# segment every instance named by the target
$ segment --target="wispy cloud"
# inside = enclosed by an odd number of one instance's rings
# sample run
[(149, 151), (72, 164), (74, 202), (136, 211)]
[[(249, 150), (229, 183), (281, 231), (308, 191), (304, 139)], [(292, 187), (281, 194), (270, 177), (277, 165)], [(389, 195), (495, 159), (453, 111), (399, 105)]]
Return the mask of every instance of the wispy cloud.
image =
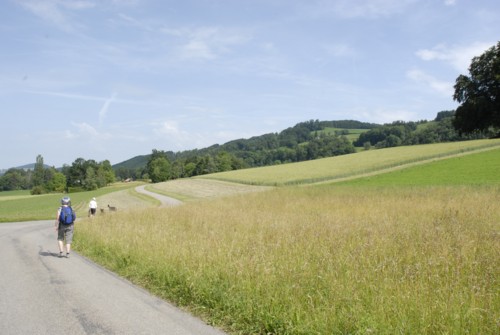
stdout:
[(61, 30), (68, 32), (74, 31), (75, 23), (69, 16), (68, 11), (74, 11), (87, 9), (95, 7), (97, 5), (92, 1), (82, 1), (84, 0), (76, 1), (52, 0), (18, 0), (18, 3), (23, 7), (50, 24), (57, 26)]
[(113, 101), (115, 101), (117, 94), (115, 93), (113, 93), (109, 99), (106, 99), (104, 103), (99, 112), (99, 126), (101, 126), (108, 113), (109, 107)]
[(324, 48), (327, 52), (330, 55), (336, 57), (352, 57), (357, 55), (357, 52), (351, 46), (344, 44), (336, 44), (334, 45), (325, 45)]
[(112, 93), (111, 97), (105, 97), (62, 92), (45, 91), (31, 90), (23, 90), (23, 92), (33, 94), (49, 96), (58, 97), (69, 99), (83, 100), (88, 101), (96, 101), (103, 102), (103, 105), (100, 110), (99, 117), (101, 117), (101, 114), (105, 116), (109, 107), (112, 102), (115, 103), (129, 104), (133, 105), (150, 106), (164, 107), (166, 104), (160, 101), (146, 100), (122, 99), (118, 99), (116, 93)]
[(75, 133), (71, 133), (71, 138), (83, 138), (87, 139), (91, 141), (104, 140), (110, 139), (112, 136), (108, 133), (101, 133), (95, 128), (86, 122), (80, 123), (73, 122), (73, 126), (76, 128)]
[(166, 120), (158, 123), (153, 123), (153, 133), (160, 138), (165, 142), (168, 143), (168, 146), (176, 148), (176, 149), (185, 147), (190, 144), (198, 142), (197, 144), (202, 145), (207, 143), (204, 141), (200, 141), (201, 136), (200, 133), (192, 134), (182, 129), (177, 121), (170, 120)]
[(224, 29), (216, 27), (201, 27), (194, 29), (187, 29), (183, 28), (175, 29), (163, 29), (162, 32), (164, 33), (181, 39), (181, 44), (177, 49), (178, 56), (183, 60), (190, 60), (194, 59), (203, 60), (211, 60), (217, 58), (223, 54), (230, 52), (233, 47), (244, 43), (249, 40), (249, 36), (245, 33), (228, 29)]
[(492, 42), (476, 42), (469, 45), (461, 46), (454, 46), (450, 47), (444, 44), (438, 45), (430, 49), (422, 49), (417, 51), (416, 55), (423, 60), (430, 61), (438, 60), (448, 63), (456, 69), (464, 73), (467, 71), (473, 57), (482, 55), (481, 54), (495, 44)]
[(415, 113), (407, 110), (401, 109), (377, 108), (376, 109), (364, 110), (358, 110), (351, 113), (353, 117), (364, 120), (368, 122), (384, 123), (388, 123), (399, 120), (404, 121), (409, 121), (415, 119)]
[(415, 69), (407, 72), (407, 77), (414, 81), (418, 83), (423, 84), (442, 95), (451, 97), (453, 93), (453, 83), (439, 80), (428, 74), (420, 70)]
[(340, 0), (336, 1), (319, 1), (319, 3), (312, 5), (308, 11), (312, 10), (314, 15), (329, 15), (333, 14), (339, 17), (348, 19), (357, 18), (377, 18), (390, 16), (402, 12), (410, 5), (416, 2), (416, 0), (359, 0), (355, 1), (347, 0)]

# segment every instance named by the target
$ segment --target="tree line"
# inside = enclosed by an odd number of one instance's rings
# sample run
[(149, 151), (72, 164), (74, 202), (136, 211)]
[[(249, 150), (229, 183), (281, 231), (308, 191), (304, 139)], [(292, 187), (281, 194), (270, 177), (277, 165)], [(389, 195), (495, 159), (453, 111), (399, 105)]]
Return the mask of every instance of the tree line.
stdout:
[(460, 141), (493, 137), (495, 134), (492, 130), (476, 131), (469, 133), (461, 133), (454, 127), (453, 123), (455, 116), (455, 111), (443, 111), (439, 113), (433, 122), (425, 121), (411, 122), (398, 121), (375, 128), (361, 134), (358, 139), (354, 141), (354, 145), (367, 149), (392, 147), (404, 145), (412, 145)]
[(152, 153), (141, 162), (136, 163), (140, 166), (130, 167), (121, 166), (114, 168), (118, 179), (132, 178), (137, 179), (150, 179), (154, 182), (247, 168), (296, 162), (353, 153), (357, 150), (352, 143), (344, 134), (321, 132), (327, 127), (338, 126), (349, 127), (372, 127), (377, 125), (364, 123), (357, 121), (328, 121), (310, 120), (286, 129), (279, 133), (271, 133), (246, 139), (240, 139), (228, 142), (222, 145), (215, 145), (202, 149), (189, 150), (175, 153), (170, 151), (165, 152), (153, 149)]
[(74, 161), (71, 166), (65, 165), (60, 169), (53, 167), (46, 167), (42, 156), (38, 155), (33, 169), (20, 169), (12, 168), (8, 170), (0, 178), (0, 191), (23, 190), (31, 190), (31, 194), (40, 194), (58, 192), (72, 192), (94, 190), (108, 185), (116, 181), (116, 177), (114, 171), (109, 161), (105, 160), (99, 163), (94, 160), (86, 160), (80, 157)]

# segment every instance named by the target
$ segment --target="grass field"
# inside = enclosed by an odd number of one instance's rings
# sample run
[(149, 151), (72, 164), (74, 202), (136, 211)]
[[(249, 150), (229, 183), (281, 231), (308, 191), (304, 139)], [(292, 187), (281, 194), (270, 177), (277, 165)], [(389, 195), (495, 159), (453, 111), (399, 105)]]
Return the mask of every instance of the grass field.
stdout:
[(358, 139), (360, 134), (368, 131), (368, 129), (346, 129), (338, 128), (326, 127), (325, 129), (321, 131), (322, 133), (331, 134), (335, 134), (336, 132), (340, 132), (346, 130), (348, 131), (348, 135), (344, 135), (352, 142)]
[(411, 146), (407, 146), (365, 151), (353, 154), (290, 164), (232, 171), (202, 176), (202, 178), (210, 178), (247, 184), (277, 186), (299, 184), (306, 184), (358, 176), (363, 174), (376, 172), (391, 168), (395, 168), (406, 164), (423, 162), (427, 160), (448, 157), (453, 155), (470, 153), (481, 148), (491, 148), (500, 147), (500, 139), (484, 140)]
[(434, 187), (369, 190), (331, 184), (304, 188), (292, 187), (188, 204), (176, 208), (118, 213), (103, 221), (102, 217), (78, 228), (75, 245), (78, 251), (158, 295), (188, 309), (215, 324), (237, 334), (437, 334), (495, 334), (498, 329), (500, 305), (498, 279), (500, 275), (499, 247), (500, 193), (497, 189), (466, 187)]
[[(308, 179), (308, 174), (316, 176), (312, 180), (330, 180), (325, 183), (264, 189), (200, 178), (151, 185), (147, 188), (190, 200), (179, 207), (146, 209), (155, 204), (139, 198), (144, 207), (86, 220), (76, 228), (74, 247), (78, 252), (179, 306), (183, 307), (233, 334), (498, 334), (500, 322), (500, 182), (498, 146), (468, 154), (471, 149), (500, 144), (499, 141), (475, 141), (466, 145), (409, 147), (417, 157), (412, 161), (406, 150), (372, 150), (387, 161), (377, 159), (377, 155), (360, 157), (360, 162), (345, 165), (345, 156), (310, 162), (309, 171), (299, 164), (282, 165), (282, 179), (278, 170), (254, 169), (241, 175), (248, 184), (272, 184), (275, 177), (281, 178), (280, 185)], [(406, 163), (421, 162), (425, 157), (451, 157), (368, 177), (340, 182), (330, 176), (363, 176), (367, 171), (384, 172), (383, 166), (400, 167)], [(114, 204), (137, 195), (121, 190), (97, 198)], [(0, 202), (25, 202), (24, 194), (11, 194), (20, 199)]]
[(161, 194), (167, 195), (183, 201), (204, 200), (214, 198), (231, 196), (248, 193), (265, 191), (271, 189), (270, 187), (262, 186), (253, 186), (227, 182), (214, 180), (200, 179), (182, 179), (180, 180), (175, 180), (163, 183), (154, 184), (147, 187), (148, 190)]
[(344, 182), (344, 184), (362, 186), (377, 186), (381, 185), (402, 186), (426, 186), (449, 185), (500, 185), (500, 148), (482, 152), (441, 160), (421, 165), (417, 165), (396, 171), (352, 180)]
[[(144, 197), (130, 190), (136, 186), (143, 184), (141, 183), (118, 183), (95, 191), (73, 193), (75, 194), (51, 194), (31, 196), (28, 191), (0, 192), (0, 222), (9, 222), (51, 219), (55, 218), (58, 209), (60, 205), (60, 201), (63, 196), (69, 196), (72, 201), (72, 205), (76, 212), (78, 218), (87, 217), (88, 203), (92, 197), (96, 197), (101, 207), (107, 206), (108, 203), (120, 208), (143, 207), (147, 206), (151, 204), (151, 198)], [(112, 192), (113, 196), (109, 196)]]

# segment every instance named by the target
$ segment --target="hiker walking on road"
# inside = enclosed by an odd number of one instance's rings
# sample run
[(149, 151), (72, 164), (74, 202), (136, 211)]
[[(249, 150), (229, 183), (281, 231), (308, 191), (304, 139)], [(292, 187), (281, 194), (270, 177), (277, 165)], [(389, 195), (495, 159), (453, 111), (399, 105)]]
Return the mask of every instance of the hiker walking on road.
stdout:
[(97, 204), (96, 199), (94, 196), (91, 201), (89, 203), (89, 215), (90, 217), (94, 217), (96, 213), (97, 208)]
[(65, 197), (61, 199), (61, 206), (58, 210), (55, 224), (55, 228), (58, 232), (59, 257), (63, 257), (64, 248), (64, 244), (66, 244), (66, 257), (68, 258), (70, 254), (74, 228), (74, 223), (76, 216), (71, 206), (71, 201), (69, 197)]

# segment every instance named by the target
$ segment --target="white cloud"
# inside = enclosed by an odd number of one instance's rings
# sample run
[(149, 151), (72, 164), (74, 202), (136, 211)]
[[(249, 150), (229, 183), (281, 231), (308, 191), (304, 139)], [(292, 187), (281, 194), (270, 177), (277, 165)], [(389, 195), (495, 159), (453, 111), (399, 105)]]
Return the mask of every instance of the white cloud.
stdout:
[(65, 31), (73, 31), (75, 23), (69, 18), (65, 10), (82, 10), (95, 7), (95, 3), (91, 1), (76, 1), (54, 0), (31, 0), (21, 1), (17, 0), (19, 4), (31, 12), (35, 15)]
[(182, 47), (181, 46), (179, 54), (182, 59), (201, 59), (210, 60), (216, 58), (214, 53), (206, 42), (198, 40), (192, 40)]
[(430, 49), (422, 49), (417, 51), (416, 55), (423, 60), (428, 61), (438, 60), (446, 62), (462, 73), (466, 73), (473, 57), (482, 55), (481, 54), (496, 43), (491, 42), (476, 42), (466, 46), (457, 46), (449, 47), (443, 44), (438, 45)]
[(320, 1), (319, 5), (314, 10), (317, 15), (322, 15), (332, 13), (344, 18), (374, 18), (385, 17), (402, 12), (405, 9), (411, 4), (416, 2), (416, 0), (359, 0), (355, 1), (349, 0), (345, 0), (331, 1), (326, 0)]
[(382, 123), (390, 123), (394, 121), (408, 121), (415, 120), (415, 113), (407, 110), (399, 109), (376, 108), (372, 110), (358, 110), (352, 112), (353, 117), (367, 122)]
[(328, 53), (328, 54), (333, 56), (336, 57), (352, 57), (357, 55), (357, 52), (351, 47), (347, 45), (343, 44), (337, 44), (335, 45), (325, 45), (324, 48)]
[(443, 95), (443, 96), (447, 96), (451, 97), (453, 94), (453, 83), (448, 82), (439, 80), (428, 74), (420, 70), (415, 69), (407, 72), (407, 77), (414, 81), (425, 85), (429, 87), (433, 90)]
[(166, 28), (162, 29), (163, 33), (179, 38), (182, 40), (187, 40), (178, 49), (178, 56), (184, 60), (194, 59), (205, 60), (211, 60), (216, 58), (225, 53), (229, 52), (233, 46), (242, 44), (249, 39), (245, 33), (231, 31), (230, 29), (224, 30), (214, 27), (201, 27), (203, 28), (191, 29), (170, 29)]
[(456, 0), (444, 0), (444, 4), (447, 6), (454, 6), (456, 4)]
[(181, 129), (177, 121), (168, 120), (170, 121), (163, 121), (159, 123), (154, 123), (153, 130), (154, 134), (161, 138), (163, 145), (168, 147), (174, 150), (182, 150), (186, 148), (199, 147), (207, 147), (207, 140), (198, 132), (192, 134), (188, 132)]
[(165, 135), (177, 135), (181, 134), (178, 124), (176, 121), (164, 121), (160, 123), (159, 127), (154, 128), (154, 131), (156, 134), (164, 136)]
[(87, 140), (87, 139), (92, 141), (109, 139), (113, 136), (107, 133), (101, 133), (96, 129), (87, 123), (83, 122), (84, 123), (77, 123), (75, 122), (71, 124), (77, 128), (77, 130), (76, 134), (71, 134), (71, 138), (75, 139), (76, 138), (83, 138)]

